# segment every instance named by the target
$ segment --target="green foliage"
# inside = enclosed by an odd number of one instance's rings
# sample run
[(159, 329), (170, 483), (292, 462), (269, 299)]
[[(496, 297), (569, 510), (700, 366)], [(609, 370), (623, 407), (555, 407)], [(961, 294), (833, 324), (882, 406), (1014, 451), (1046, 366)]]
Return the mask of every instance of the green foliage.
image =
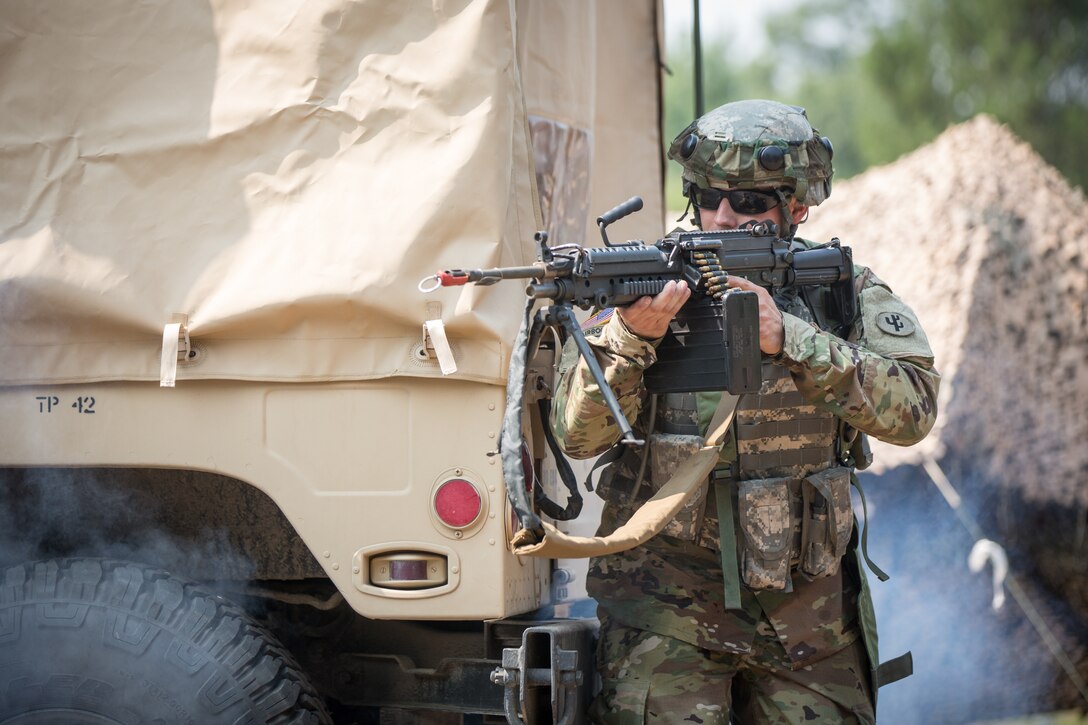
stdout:
[(957, 123), (979, 113), (988, 113), (1005, 123), (1076, 184), (1085, 187), (1088, 180), (1088, 82), (1088, 5), (1081, 0), (1004, 0), (1000, 3), (963, 3), (950, 0), (915, 0), (894, 22), (874, 29), (872, 45), (861, 62), (884, 91), (905, 127), (913, 131), (912, 144), (923, 143), (951, 123)]
[[(704, 39), (705, 96), (707, 109), (739, 98), (766, 97), (806, 107), (811, 121), (834, 141), (836, 178), (849, 177), (872, 165), (885, 164), (933, 139), (948, 126), (985, 112), (1006, 124), (1076, 185), (1088, 187), (1088, 53), (1088, 4), (1082, 0), (1003, 0), (999, 3), (968, 3), (951, 0), (801, 0), (792, 10), (767, 22), (770, 49), (765, 57), (743, 66), (731, 60), (727, 39)], [(674, 74), (665, 81), (666, 143), (693, 118), (691, 44), (685, 40), (669, 47), (668, 62)], [(669, 208), (680, 208), (678, 173), (669, 170)]]

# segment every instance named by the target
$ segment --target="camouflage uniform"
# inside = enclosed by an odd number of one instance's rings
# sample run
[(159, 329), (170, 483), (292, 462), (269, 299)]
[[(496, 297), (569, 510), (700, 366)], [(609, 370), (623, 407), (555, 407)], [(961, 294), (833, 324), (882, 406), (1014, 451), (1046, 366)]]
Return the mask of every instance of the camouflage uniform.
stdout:
[[(731, 711), (736, 721), (790, 724), (819, 720), (840, 723), (869, 723), (874, 721), (873, 709), (863, 689), (869, 664), (861, 639), (821, 660), (818, 666), (795, 670), (772, 634), (757, 636), (750, 653), (740, 654), (705, 650), (678, 639), (660, 635), (648, 630), (627, 627), (604, 615), (600, 635), (597, 658), (602, 664), (602, 692), (593, 705), (592, 719), (601, 723), (686, 722), (727, 725)], [(734, 698), (730, 688), (735, 677), (745, 683)]]
[[(592, 560), (587, 590), (598, 600), (602, 626), (598, 663), (604, 687), (592, 710), (598, 722), (729, 722), (730, 712), (742, 722), (873, 722), (878, 681), (875, 620), (864, 577), (858, 565), (856, 528), (850, 504), (851, 464), (849, 440), (858, 430), (895, 444), (910, 445), (924, 438), (935, 422), (938, 379), (929, 345), (913, 313), (868, 268), (855, 267), (856, 316), (837, 320), (824, 295), (778, 289), (774, 300), (783, 314), (784, 345), (776, 356), (764, 359), (761, 391), (741, 398), (714, 474), (660, 534), (638, 548)], [(686, 128), (670, 146), (669, 157), (684, 166), (684, 193), (701, 209), (726, 203), (749, 218), (774, 208), (767, 199), (776, 194), (786, 238), (795, 250), (814, 245), (792, 237), (797, 228), (787, 197), (809, 206), (820, 204), (831, 192), (831, 142), (812, 127), (802, 109), (769, 101), (741, 101), (715, 109)], [(598, 491), (606, 502), (599, 534), (609, 534), (668, 480), (679, 461), (699, 448), (722, 393), (672, 393), (649, 398), (642, 373), (655, 362), (658, 342), (634, 335), (617, 315), (599, 314), (586, 335), (627, 418), (648, 442), (644, 453), (629, 447), (602, 475)], [(564, 451), (581, 459), (602, 453), (618, 440), (618, 429), (591, 373), (570, 347), (565, 353), (553, 407), (552, 426)], [(720, 193), (749, 189), (763, 194)]]
[[(793, 543), (789, 580), (784, 591), (742, 589), (740, 610), (725, 609), (714, 503), (697, 497), (665, 532), (637, 549), (592, 560), (588, 590), (599, 602), (603, 625), (601, 664), (604, 689), (595, 707), (596, 718), (609, 722), (641, 722), (640, 707), (668, 707), (667, 712), (645, 713), (645, 720), (724, 722), (731, 705), (763, 722), (803, 721), (814, 713), (836, 713), (832, 720), (872, 722), (873, 707), (867, 669), (876, 661), (874, 616), (854, 552), (829, 576), (811, 577), (798, 570), (798, 544)], [(773, 420), (836, 418), (891, 443), (909, 445), (921, 439), (933, 425), (938, 381), (926, 339), (910, 310), (868, 269), (856, 267), (860, 311), (847, 340), (819, 328), (812, 313), (798, 300), (784, 301), (784, 350), (765, 365), (764, 388), (747, 407), (742, 402), (731, 438), (724, 444), (720, 461), (736, 466), (742, 479), (751, 478), (740, 464), (764, 453), (789, 452), (795, 440), (831, 442), (836, 429), (823, 426), (816, 435), (792, 436), (780, 430), (777, 438), (753, 438), (737, 431)], [(572, 457), (590, 457), (606, 450), (618, 439), (614, 422), (585, 363), (567, 355), (553, 408), (553, 427), (562, 446)], [(655, 361), (655, 343), (633, 335), (616, 315), (587, 335), (625, 412), (643, 435), (651, 426), (641, 372)], [(607, 533), (623, 522), (661, 479), (651, 471), (637, 496), (630, 490), (640, 467), (640, 454), (632, 449), (602, 474), (600, 492), (606, 502), (600, 533)], [(832, 464), (786, 457), (748, 465), (759, 477), (797, 472), (802, 476), (825, 470)], [(720, 394), (697, 393), (690, 416), (703, 433)], [(734, 672), (743, 680), (735, 702), (730, 695)], [(653, 690), (662, 681), (666, 694)]]
[[(934, 425), (939, 380), (927, 339), (912, 311), (865, 267), (854, 267), (856, 314), (827, 295), (790, 290), (775, 292), (784, 334), (782, 352), (764, 361), (762, 391), (741, 398), (714, 475), (655, 538), (629, 551), (593, 559), (588, 590), (598, 602), (602, 620), (600, 668), (604, 686), (592, 712), (599, 722), (729, 722), (730, 711), (743, 722), (801, 723), (823, 717), (840, 722), (873, 722), (878, 672), (875, 617), (856, 552), (857, 536), (850, 500), (853, 458), (850, 444), (857, 430), (898, 445), (916, 444)], [(779, 208), (783, 235), (793, 250), (814, 246), (793, 237), (797, 227), (789, 197), (811, 208), (831, 195), (831, 142), (810, 124), (803, 109), (757, 99), (730, 103), (697, 119), (672, 142), (668, 157), (682, 164), (684, 192), (698, 209), (718, 209), (728, 203), (741, 220)], [(644, 454), (629, 447), (604, 473), (598, 491), (606, 501), (600, 534), (615, 530), (670, 478), (680, 461), (701, 446), (721, 393), (671, 393), (649, 398), (642, 372), (655, 363), (657, 342), (634, 335), (618, 316), (596, 315), (587, 336), (626, 415), (647, 441)], [(552, 428), (567, 454), (583, 458), (602, 453), (618, 440), (618, 429), (589, 370), (570, 347), (565, 354), (552, 411)], [(715, 286), (694, 293), (717, 295)]]

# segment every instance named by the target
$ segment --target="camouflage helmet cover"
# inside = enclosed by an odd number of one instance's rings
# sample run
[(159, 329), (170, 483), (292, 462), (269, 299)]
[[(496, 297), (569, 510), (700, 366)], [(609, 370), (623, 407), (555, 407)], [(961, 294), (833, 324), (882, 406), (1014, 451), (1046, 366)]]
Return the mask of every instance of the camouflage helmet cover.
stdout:
[(749, 188), (788, 188), (799, 201), (810, 206), (818, 205), (831, 194), (833, 148), (830, 141), (811, 125), (803, 108), (766, 100), (746, 100), (726, 104), (711, 111), (692, 123), (673, 140), (668, 152), (668, 158), (682, 164), (684, 180), (702, 187)]

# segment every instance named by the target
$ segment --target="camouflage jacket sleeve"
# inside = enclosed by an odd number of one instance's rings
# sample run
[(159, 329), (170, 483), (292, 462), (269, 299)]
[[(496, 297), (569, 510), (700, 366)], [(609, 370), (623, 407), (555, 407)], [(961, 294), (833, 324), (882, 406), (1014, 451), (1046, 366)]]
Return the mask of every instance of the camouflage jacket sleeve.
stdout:
[[(587, 458), (602, 453), (619, 439), (619, 430), (587, 365), (577, 354), (572, 342), (568, 342), (560, 367), (560, 378), (552, 406), (552, 427), (561, 448), (573, 458)], [(643, 371), (656, 360), (655, 346), (658, 340), (647, 340), (630, 332), (618, 315), (613, 314), (599, 330), (587, 335), (587, 340), (594, 351), (607, 380), (629, 421), (635, 421), (647, 394), (642, 382)]]
[(883, 441), (904, 446), (913, 444), (925, 437), (935, 422), (939, 377), (928, 341), (914, 313), (888, 287), (865, 268), (858, 268), (859, 293), (859, 316), (848, 342), (789, 314), (784, 314), (785, 338), (783, 351), (775, 358), (789, 370), (799, 390), (810, 403), (833, 413), (854, 427)]

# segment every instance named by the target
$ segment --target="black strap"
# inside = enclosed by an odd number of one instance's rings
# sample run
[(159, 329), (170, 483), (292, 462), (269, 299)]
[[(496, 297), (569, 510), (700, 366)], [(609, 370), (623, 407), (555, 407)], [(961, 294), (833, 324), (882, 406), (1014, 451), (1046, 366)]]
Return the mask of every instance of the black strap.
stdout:
[(623, 444), (617, 444), (600, 456), (588, 473), (584, 482), (584, 486), (588, 492), (593, 492), (594, 489), (592, 481), (593, 474), (599, 469), (619, 459), (625, 451)]
[(874, 669), (874, 686), (878, 688), (905, 678), (913, 674), (913, 664), (912, 653), (909, 651), (904, 654), (882, 663)]
[(856, 476), (851, 471), (851, 483), (858, 492), (862, 503), (863, 525), (860, 541), (860, 550), (863, 558), (869, 568), (880, 581), (886, 581), (891, 577), (886, 573), (872, 561), (868, 554), (867, 537), (869, 525), (867, 510), (867, 506), (864, 493)]
[(538, 409), (542, 420), (544, 435), (556, 465), (558, 475), (568, 492), (566, 507), (561, 507), (547, 496), (540, 485), (534, 488), (534, 500), (540, 511), (554, 520), (567, 521), (576, 518), (582, 510), (583, 500), (577, 486), (577, 480), (568, 461), (558, 445), (550, 426), (550, 400), (541, 398), (538, 402)]

